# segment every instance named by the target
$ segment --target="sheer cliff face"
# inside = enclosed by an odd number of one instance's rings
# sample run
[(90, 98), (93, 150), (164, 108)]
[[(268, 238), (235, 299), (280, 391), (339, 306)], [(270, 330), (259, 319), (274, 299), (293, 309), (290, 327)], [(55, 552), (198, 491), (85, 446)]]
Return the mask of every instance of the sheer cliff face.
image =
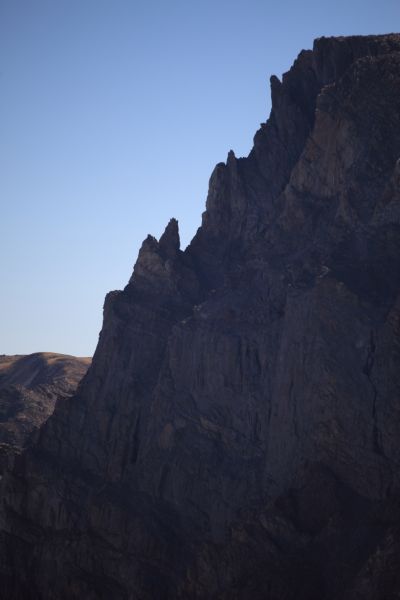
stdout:
[(400, 411), (400, 35), (318, 39), (312, 51), (303, 51), (283, 79), (271, 78), (273, 108), (269, 119), (255, 135), (253, 150), (247, 158), (237, 159), (232, 152), (212, 173), (204, 220), (189, 248), (180, 251), (177, 221), (171, 220), (159, 242), (150, 236), (143, 243), (131, 280), (123, 292), (110, 292), (104, 305), (104, 323), (95, 357), (77, 395), (67, 403), (60, 402), (33, 444), (3, 480), (1, 570), (7, 598), (91, 599), (216, 598), (320, 599), (393, 598), (400, 592), (397, 564), (400, 559), (399, 515)]

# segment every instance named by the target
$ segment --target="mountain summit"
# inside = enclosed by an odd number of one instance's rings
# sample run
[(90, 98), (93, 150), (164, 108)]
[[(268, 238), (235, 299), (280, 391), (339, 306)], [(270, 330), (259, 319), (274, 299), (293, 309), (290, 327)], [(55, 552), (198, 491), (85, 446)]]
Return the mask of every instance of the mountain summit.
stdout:
[(400, 591), (400, 101), (400, 35), (316, 39), (311, 51), (302, 51), (282, 80), (271, 77), (272, 111), (256, 135), (248, 158), (236, 158), (233, 152), (212, 173), (202, 224), (186, 251), (180, 251), (177, 221), (171, 220), (159, 242), (150, 235), (144, 242), (128, 286), (106, 296), (103, 327), (92, 365), (73, 399), (61, 403), (2, 481), (0, 560), (2, 597), (9, 599), (60, 600), (209, 600), (373, 600), (398, 598)]

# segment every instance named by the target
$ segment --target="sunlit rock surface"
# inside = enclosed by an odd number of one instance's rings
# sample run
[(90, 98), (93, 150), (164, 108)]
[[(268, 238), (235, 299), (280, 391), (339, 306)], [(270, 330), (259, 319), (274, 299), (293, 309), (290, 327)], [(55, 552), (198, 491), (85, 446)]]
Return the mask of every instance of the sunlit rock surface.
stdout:
[(80, 381), (85, 374), (90, 364), (91, 359), (47, 352), (24, 355), (0, 355), (0, 471), (2, 471), (11, 456), (18, 452), (31, 441), (32, 435), (53, 412), (57, 399), (65, 399), (74, 394)]

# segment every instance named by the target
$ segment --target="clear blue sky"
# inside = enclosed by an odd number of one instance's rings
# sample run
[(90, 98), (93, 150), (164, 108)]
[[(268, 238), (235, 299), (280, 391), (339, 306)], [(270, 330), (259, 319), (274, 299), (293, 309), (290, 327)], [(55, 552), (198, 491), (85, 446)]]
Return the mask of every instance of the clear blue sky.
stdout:
[(396, 0), (297, 1), (217, 0), (0, 0), (0, 245), (0, 353), (27, 353), (44, 350), (90, 356), (94, 350), (101, 324), (103, 298), (108, 290), (122, 288), (128, 280), (142, 240), (149, 232), (158, 237), (171, 216), (179, 219), (183, 246), (189, 242), (201, 220), (210, 173), (217, 162), (224, 161), (230, 148), (239, 156), (248, 154), (255, 131), (270, 111), (269, 76), (287, 71), (300, 49), (311, 47), (315, 36), (384, 33), (400, 29), (400, 3)]

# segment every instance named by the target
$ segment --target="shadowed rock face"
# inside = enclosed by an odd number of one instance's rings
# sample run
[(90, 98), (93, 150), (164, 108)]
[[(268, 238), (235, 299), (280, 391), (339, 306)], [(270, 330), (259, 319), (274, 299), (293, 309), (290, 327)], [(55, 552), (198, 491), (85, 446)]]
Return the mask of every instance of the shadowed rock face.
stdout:
[(29, 355), (0, 356), (0, 466), (7, 460), (7, 456), (21, 449), (27, 442), (34, 431), (52, 414), (57, 398), (67, 398), (75, 392), (80, 381), (90, 365), (91, 359), (52, 353), (37, 353)]
[(57, 404), (54, 414), (41, 429), (34, 446), (21, 455), (2, 481), (1, 544), (2, 588), (8, 599), (227, 599), (312, 600), (395, 599), (400, 592), (399, 486), (400, 482), (400, 35), (382, 36), (317, 39), (312, 51), (303, 51), (282, 81), (271, 78), (273, 108), (269, 119), (256, 134), (250, 156), (238, 160), (231, 151), (225, 164), (218, 164), (212, 175), (203, 223), (187, 250), (180, 251), (177, 222), (172, 219), (160, 241), (149, 236), (142, 245), (132, 278), (124, 291), (110, 293), (105, 300), (103, 328), (92, 366), (74, 398)]

